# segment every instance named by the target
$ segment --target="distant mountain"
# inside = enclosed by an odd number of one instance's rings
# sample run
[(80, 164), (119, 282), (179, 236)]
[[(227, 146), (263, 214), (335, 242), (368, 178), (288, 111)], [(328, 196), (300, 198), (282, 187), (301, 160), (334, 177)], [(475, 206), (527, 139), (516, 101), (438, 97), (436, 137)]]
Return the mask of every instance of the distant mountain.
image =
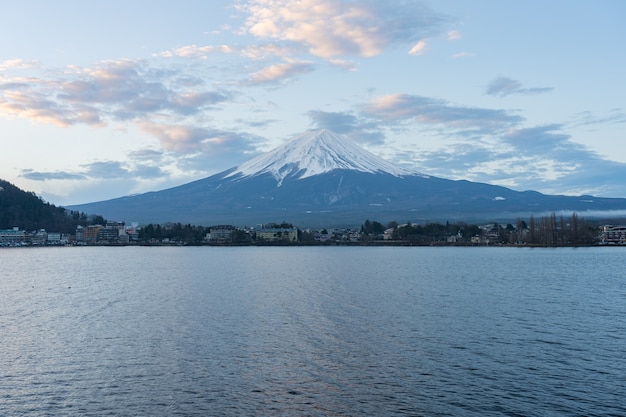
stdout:
[(84, 225), (88, 223), (88, 218), (84, 213), (69, 211), (64, 208), (55, 206), (42, 200), (32, 192), (26, 192), (6, 181), (0, 180), (0, 229), (10, 229), (17, 226), (20, 229), (29, 231), (43, 229), (48, 231), (70, 233), (74, 232), (78, 224)]
[(304, 133), (274, 150), (228, 170), (200, 180), (165, 190), (69, 207), (75, 210), (101, 214), (110, 219), (148, 223), (160, 223), (169, 221), (207, 225), (224, 224), (247, 225), (276, 221), (288, 221), (303, 227), (357, 225), (369, 218), (384, 221), (466, 221), (512, 219), (551, 212), (572, 211), (583, 213), (589, 210), (626, 210), (626, 199), (599, 198), (588, 196), (551, 196), (532, 191), (519, 192), (503, 187), (461, 180), (456, 181), (433, 177), (403, 169), (361, 148), (350, 140), (327, 130), (312, 130)]

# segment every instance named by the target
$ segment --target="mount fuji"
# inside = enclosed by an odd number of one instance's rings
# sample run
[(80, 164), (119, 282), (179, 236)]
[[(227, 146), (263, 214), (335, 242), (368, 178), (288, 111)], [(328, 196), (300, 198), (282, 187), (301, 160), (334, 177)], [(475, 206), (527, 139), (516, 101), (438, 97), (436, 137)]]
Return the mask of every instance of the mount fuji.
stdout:
[(291, 141), (271, 151), (223, 172), (183, 185), (160, 191), (67, 207), (114, 220), (137, 221), (143, 224), (152, 223), (177, 222), (204, 225), (231, 224), (243, 226), (261, 223), (287, 221), (302, 227), (327, 227), (360, 225), (366, 219), (385, 221), (412, 222), (458, 220), (466, 221), (514, 219), (553, 212), (577, 212), (626, 210), (626, 199), (545, 195), (534, 191), (519, 192), (504, 187), (462, 180), (456, 181), (434, 177), (401, 168), (361, 148), (349, 139), (327, 130), (310, 130), (296, 137)]

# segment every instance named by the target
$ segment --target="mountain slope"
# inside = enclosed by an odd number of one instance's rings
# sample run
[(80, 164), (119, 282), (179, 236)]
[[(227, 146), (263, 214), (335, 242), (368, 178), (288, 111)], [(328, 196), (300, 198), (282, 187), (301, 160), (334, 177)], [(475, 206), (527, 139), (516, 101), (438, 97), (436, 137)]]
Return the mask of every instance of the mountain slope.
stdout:
[(288, 221), (303, 227), (357, 225), (367, 218), (385, 221), (424, 221), (513, 219), (530, 215), (561, 211), (615, 210), (626, 209), (626, 199), (584, 197), (551, 196), (531, 191), (519, 192), (502, 187), (466, 181), (455, 181), (427, 176), (401, 169), (327, 130), (307, 132), (273, 151), (216, 175), (166, 190), (71, 207), (90, 213), (97, 212), (111, 219), (149, 223), (172, 221), (207, 225), (222, 224), (251, 225), (273, 221)]
[(0, 179), (0, 229), (9, 229), (15, 227), (29, 231), (43, 229), (50, 231), (69, 233), (74, 232), (78, 224), (85, 225), (88, 221), (87, 217), (84, 213), (74, 212), (69, 212), (64, 208), (55, 206), (49, 203), (43, 201), (33, 193), (24, 191), (10, 183)]
[(287, 177), (301, 179), (330, 172), (339, 169), (370, 173), (388, 173), (395, 176), (414, 175), (415, 173), (395, 166), (389, 162), (361, 148), (350, 140), (341, 137), (326, 129), (308, 131), (272, 151), (244, 163), (235, 168), (226, 178), (238, 175), (245, 177), (251, 177), (267, 173), (271, 174), (280, 184)]

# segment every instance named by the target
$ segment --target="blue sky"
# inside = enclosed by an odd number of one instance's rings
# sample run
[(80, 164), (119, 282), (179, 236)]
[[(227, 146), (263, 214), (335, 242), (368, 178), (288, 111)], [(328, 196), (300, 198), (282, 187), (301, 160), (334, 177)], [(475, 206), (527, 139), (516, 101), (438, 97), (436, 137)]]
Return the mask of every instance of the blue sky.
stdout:
[(162, 1), (54, 2), (22, 0), (1, 5), (0, 51), (0, 177), (59, 205), (77, 204), (170, 187), (222, 171), (270, 149), (311, 128), (328, 128), (350, 137), (369, 150), (399, 165), (440, 177), (486, 182), (521, 190), (533, 189), (545, 193), (626, 197), (626, 53), (626, 2), (620, 0), (578, 1), (567, 0), (511, 2), (496, 1), (260, 0), (166, 2)]

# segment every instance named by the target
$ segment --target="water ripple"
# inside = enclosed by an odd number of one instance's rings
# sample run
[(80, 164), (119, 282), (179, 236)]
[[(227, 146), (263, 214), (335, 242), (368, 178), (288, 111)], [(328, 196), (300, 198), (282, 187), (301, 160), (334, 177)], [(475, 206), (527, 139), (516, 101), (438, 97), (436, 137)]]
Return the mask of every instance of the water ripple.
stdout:
[(543, 250), (469, 248), (58, 248), (0, 250), (0, 262), (10, 274), (0, 278), (0, 401), (4, 415), (81, 416), (124, 415), (182, 415), (431, 416), (626, 415), (626, 365), (623, 360), (626, 332), (626, 285), (620, 275), (625, 259), (621, 252), (607, 248)]

